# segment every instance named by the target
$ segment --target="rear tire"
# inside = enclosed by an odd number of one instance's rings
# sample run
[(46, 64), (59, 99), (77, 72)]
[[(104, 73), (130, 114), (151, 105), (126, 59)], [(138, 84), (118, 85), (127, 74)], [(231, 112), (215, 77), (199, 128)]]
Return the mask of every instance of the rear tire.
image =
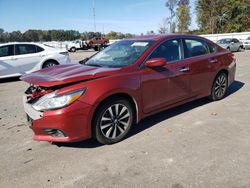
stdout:
[(244, 52), (245, 50), (246, 49), (242, 46), (240, 46), (238, 50), (238, 52)]
[(99, 51), (99, 47), (98, 46), (94, 46), (94, 48), (92, 48), (96, 51)]
[(47, 61), (43, 64), (42, 68), (46, 68), (51, 67), (58, 65), (58, 63), (56, 61), (50, 60), (48, 61)]
[(76, 48), (74, 47), (73, 46), (70, 50), (70, 52), (76, 52)]
[(213, 83), (213, 84), (211, 92), (210, 99), (213, 101), (221, 100), (225, 95), (227, 91), (228, 87), (228, 81), (227, 74), (224, 72), (220, 72), (216, 77)]
[(93, 135), (97, 140), (99, 142), (102, 144), (112, 144), (116, 143), (120, 141), (126, 136), (130, 129), (134, 121), (134, 111), (131, 104), (126, 100), (125, 99), (116, 97), (117, 98), (112, 98), (107, 100), (103, 102), (99, 108), (97, 110), (94, 116), (93, 123)]

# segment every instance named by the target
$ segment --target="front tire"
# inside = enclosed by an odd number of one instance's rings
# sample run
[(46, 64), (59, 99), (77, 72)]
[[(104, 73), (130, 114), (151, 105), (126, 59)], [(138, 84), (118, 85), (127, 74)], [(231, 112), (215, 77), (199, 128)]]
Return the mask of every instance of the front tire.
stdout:
[(225, 96), (228, 86), (228, 81), (227, 74), (224, 72), (220, 72), (216, 77), (213, 83), (213, 86), (212, 87), (210, 99), (214, 101), (221, 100)]
[(133, 109), (130, 103), (126, 100), (122, 98), (112, 98), (102, 103), (95, 114), (93, 124), (94, 128), (93, 132), (94, 136), (97, 140), (99, 142), (102, 144), (112, 144), (120, 141), (126, 136), (130, 129), (134, 121), (134, 114)]

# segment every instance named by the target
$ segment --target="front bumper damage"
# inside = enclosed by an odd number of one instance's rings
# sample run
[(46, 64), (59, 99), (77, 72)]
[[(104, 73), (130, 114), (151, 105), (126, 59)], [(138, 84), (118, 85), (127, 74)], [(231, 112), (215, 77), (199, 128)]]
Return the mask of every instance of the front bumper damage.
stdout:
[(30, 128), (33, 130), (34, 134), (33, 139), (38, 141), (61, 142), (73, 142), (87, 139), (91, 137), (91, 122), (89, 117), (91, 116), (91, 105), (87, 104), (80, 101), (76, 101), (71, 105), (61, 109), (49, 111), (42, 112), (36, 111), (28, 101), (26, 96), (23, 96), (23, 102), (24, 110), (28, 118), (30, 124)]

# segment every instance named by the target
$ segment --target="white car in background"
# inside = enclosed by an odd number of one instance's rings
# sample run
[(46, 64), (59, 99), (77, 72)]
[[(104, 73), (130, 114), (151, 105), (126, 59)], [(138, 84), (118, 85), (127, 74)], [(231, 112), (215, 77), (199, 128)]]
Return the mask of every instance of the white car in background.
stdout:
[(48, 46), (41, 44), (36, 43), (16, 42), (0, 44), (0, 78), (3, 78), (19, 76), (28, 73), (41, 69), (61, 64), (66, 64), (70, 63), (69, 55), (66, 49), (58, 49)]
[(250, 49), (250, 35), (247, 39), (243, 40), (243, 44), (245, 49)]

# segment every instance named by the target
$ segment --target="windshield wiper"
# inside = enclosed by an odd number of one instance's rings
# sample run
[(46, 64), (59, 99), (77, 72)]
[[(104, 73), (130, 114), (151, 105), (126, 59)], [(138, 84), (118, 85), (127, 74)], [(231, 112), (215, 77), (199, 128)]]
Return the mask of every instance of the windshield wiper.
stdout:
[(88, 66), (103, 67), (102, 65), (98, 64), (84, 64)]

